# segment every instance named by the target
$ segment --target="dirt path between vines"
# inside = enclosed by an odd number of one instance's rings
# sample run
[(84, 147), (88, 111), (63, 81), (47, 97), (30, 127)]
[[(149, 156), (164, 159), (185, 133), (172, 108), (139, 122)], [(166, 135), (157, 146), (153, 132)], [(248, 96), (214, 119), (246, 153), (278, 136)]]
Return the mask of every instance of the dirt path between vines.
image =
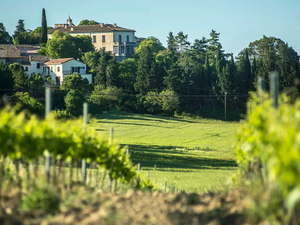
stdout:
[(83, 225), (106, 224), (110, 225), (119, 224), (129, 225), (133, 224), (144, 225), (181, 225), (185, 224), (198, 225), (206, 224), (213, 225), (239, 225), (246, 224), (243, 220), (242, 210), (247, 204), (246, 198), (242, 198), (238, 191), (218, 194), (210, 193), (200, 195), (194, 194), (178, 193), (174, 194), (170, 193), (154, 192), (129, 191), (120, 195), (102, 192), (96, 193), (89, 201), (78, 198), (72, 201), (71, 206), (66, 207), (62, 207), (59, 213), (50, 217), (44, 213), (35, 212), (9, 213), (0, 217), (0, 224), (32, 224), (55, 225), (66, 224)]

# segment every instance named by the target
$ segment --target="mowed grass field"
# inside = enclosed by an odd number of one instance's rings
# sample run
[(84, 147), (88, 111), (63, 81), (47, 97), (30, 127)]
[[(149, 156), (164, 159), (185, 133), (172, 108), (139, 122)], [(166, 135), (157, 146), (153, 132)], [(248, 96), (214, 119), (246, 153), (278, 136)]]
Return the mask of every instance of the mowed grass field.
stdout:
[(150, 115), (126, 113), (114, 110), (107, 113), (103, 113), (98, 119), (93, 121), (90, 125), (94, 127), (105, 137), (109, 137), (110, 131), (110, 127), (114, 127), (114, 139), (121, 145), (127, 145), (130, 150), (132, 160), (135, 164), (140, 163), (142, 169), (141, 174), (146, 177), (149, 172), (151, 180), (157, 184), (158, 188), (163, 189), (163, 185), (166, 180), (167, 184), (167, 189), (174, 188), (188, 192), (196, 192), (200, 193), (204, 192), (221, 190), (227, 188), (226, 184), (231, 174), (235, 172), (236, 168), (236, 164), (234, 158), (234, 147), (238, 123), (199, 119), (163, 117)]

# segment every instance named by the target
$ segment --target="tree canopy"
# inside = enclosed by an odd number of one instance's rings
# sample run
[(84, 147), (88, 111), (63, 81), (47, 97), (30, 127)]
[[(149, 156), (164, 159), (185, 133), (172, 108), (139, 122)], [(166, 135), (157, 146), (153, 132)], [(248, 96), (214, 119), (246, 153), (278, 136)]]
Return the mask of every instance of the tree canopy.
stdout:
[(79, 24), (78, 25), (78, 26), (89, 25), (96, 25), (100, 23), (93, 20), (89, 20), (85, 19), (86, 20), (81, 20)]
[(12, 44), (12, 38), (6, 30), (6, 28), (5, 28), (3, 23), (0, 23), (0, 44)]
[(66, 58), (71, 57), (77, 59), (77, 58), (81, 58), (85, 52), (93, 51), (94, 50), (94, 46), (92, 44), (91, 39), (90, 37), (86, 35), (78, 36), (74, 37), (67, 33), (68, 32), (63, 32), (56, 30), (52, 35), (52, 39), (48, 40), (46, 45), (39, 52), (39, 54), (46, 54), (50, 56), (50, 58), (54, 59), (61, 58)]

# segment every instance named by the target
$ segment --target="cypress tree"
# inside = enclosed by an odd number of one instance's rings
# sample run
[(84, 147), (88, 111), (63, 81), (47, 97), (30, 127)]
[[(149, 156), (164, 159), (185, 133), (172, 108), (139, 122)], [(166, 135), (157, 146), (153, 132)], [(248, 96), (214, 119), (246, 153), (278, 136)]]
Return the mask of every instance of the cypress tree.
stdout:
[(42, 43), (47, 43), (47, 23), (45, 10), (43, 7), (42, 12)]
[(246, 93), (251, 90), (255, 90), (254, 89), (253, 83), (254, 81), (251, 75), (251, 66), (248, 53), (248, 52), (247, 48), (245, 51), (244, 66), (244, 73), (245, 79), (244, 77), (245, 83), (245, 89)]
[(106, 87), (106, 73), (107, 61), (105, 53), (106, 52), (102, 49), (100, 52), (100, 55), (99, 62), (96, 69), (97, 71), (96, 75), (94, 79), (94, 84), (97, 85), (103, 85), (101, 86)]

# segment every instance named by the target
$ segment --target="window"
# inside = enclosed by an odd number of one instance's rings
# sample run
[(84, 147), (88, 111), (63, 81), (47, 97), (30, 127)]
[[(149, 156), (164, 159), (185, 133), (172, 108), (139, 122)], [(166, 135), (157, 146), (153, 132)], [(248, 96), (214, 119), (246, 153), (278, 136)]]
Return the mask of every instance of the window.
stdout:
[(37, 63), (37, 69), (40, 69), (40, 63)]
[(94, 44), (95, 42), (96, 44), (96, 35), (93, 35), (92, 39)]
[(115, 46), (113, 48), (113, 53), (115, 54), (119, 54), (118, 48), (119, 47)]
[(102, 35), (102, 42), (105, 43), (105, 35)]
[(58, 65), (57, 70), (57, 72), (60, 72), (60, 67)]
[(120, 54), (124, 54), (124, 48), (125, 50), (124, 46), (121, 46), (120, 53)]
[(127, 42), (129, 42), (129, 35), (127, 35)]
[(28, 67), (25, 67), (25, 71), (28, 71)]
[(121, 35), (119, 35), (119, 42), (123, 41), (122, 40)]

